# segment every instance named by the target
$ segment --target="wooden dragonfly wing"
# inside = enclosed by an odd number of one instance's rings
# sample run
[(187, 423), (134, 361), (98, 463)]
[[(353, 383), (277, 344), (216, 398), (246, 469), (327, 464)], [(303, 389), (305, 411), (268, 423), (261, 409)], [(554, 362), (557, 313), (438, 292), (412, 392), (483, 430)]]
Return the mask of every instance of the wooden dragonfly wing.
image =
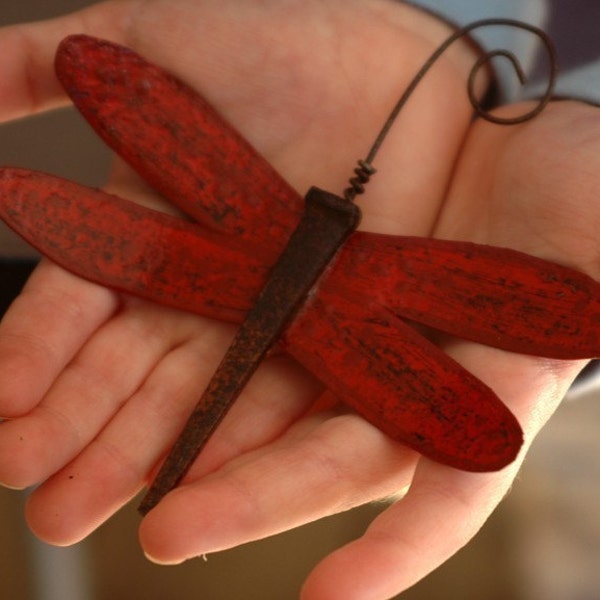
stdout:
[(43, 173), (20, 169), (0, 169), (0, 216), (12, 229), (43, 254), (64, 268), (84, 278), (120, 291), (148, 299), (158, 303), (221, 320), (237, 323), (241, 322), (266, 281), (269, 265), (229, 240), (199, 225), (77, 183)]
[(374, 425), (394, 439), (441, 463), (469, 471), (489, 471), (501, 469), (514, 460), (522, 444), (522, 432), (516, 419), (491, 389), (401, 319), (382, 306), (370, 305), (332, 295), (323, 288), (310, 298), (284, 333), (281, 342), (286, 351), (319, 377), (337, 397)]
[(238, 243), (247, 242), (253, 253), (266, 253), (270, 263), (278, 256), (300, 218), (303, 207), (303, 199), (245, 139), (218, 114), (201, 96), (180, 81), (123, 46), (83, 35), (67, 37), (58, 47), (55, 63), (58, 78), (78, 109), (105, 142), (129, 164), (155, 189), (198, 222), (219, 232), (232, 234)]
[(478, 244), (418, 237), (390, 236), (356, 232), (344, 247), (334, 271), (320, 285), (336, 289), (337, 296), (352, 297), (378, 304), (397, 315), (462, 338), (515, 352), (562, 359), (590, 358), (600, 356), (600, 284), (584, 273), (510, 249)]

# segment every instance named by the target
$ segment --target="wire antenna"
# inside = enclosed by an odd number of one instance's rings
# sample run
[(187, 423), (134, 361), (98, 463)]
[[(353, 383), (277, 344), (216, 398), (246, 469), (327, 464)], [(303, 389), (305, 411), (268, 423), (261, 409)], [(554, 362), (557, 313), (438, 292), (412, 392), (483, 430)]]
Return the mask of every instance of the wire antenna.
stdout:
[(513, 125), (527, 121), (535, 117), (544, 109), (551, 99), (554, 91), (557, 73), (557, 61), (555, 48), (549, 36), (540, 28), (517, 20), (496, 18), (475, 21), (457, 30), (438, 47), (422, 66), (390, 113), (366, 157), (358, 161), (358, 166), (354, 170), (355, 176), (349, 180), (350, 185), (344, 192), (344, 197), (349, 201), (353, 201), (357, 195), (364, 193), (366, 184), (376, 171), (372, 164), (398, 115), (420, 82), (444, 52), (456, 41), (478, 28), (494, 26), (507, 26), (530, 32), (539, 38), (547, 50), (549, 61), (549, 75), (546, 90), (534, 108), (525, 114), (509, 118), (496, 117), (483, 107), (475, 92), (475, 82), (480, 69), (495, 58), (503, 57), (511, 63), (521, 84), (525, 84), (526, 78), (519, 60), (512, 51), (501, 49), (492, 50), (480, 56), (471, 69), (468, 79), (467, 90), (470, 102), (478, 116), (493, 123), (504, 125)]

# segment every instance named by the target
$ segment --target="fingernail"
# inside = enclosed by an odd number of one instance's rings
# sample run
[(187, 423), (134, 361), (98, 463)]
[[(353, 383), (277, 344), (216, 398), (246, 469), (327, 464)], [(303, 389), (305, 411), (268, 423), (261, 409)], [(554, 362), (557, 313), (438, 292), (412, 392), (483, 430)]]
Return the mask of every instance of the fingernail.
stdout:
[(146, 559), (153, 563), (157, 565), (164, 566), (175, 566), (181, 564), (186, 561), (182, 560), (175, 560), (167, 561), (169, 560), (158, 559), (152, 556), (148, 553), (144, 551), (144, 555)]
[(20, 491), (24, 490), (28, 486), (13, 486), (0, 481), (0, 487), (7, 488), (5, 489), (16, 491)]

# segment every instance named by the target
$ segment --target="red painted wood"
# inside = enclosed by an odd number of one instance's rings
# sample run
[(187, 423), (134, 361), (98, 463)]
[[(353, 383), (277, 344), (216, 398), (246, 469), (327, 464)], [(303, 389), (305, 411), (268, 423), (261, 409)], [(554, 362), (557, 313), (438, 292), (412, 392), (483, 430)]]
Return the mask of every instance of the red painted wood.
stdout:
[(514, 460), (522, 443), (522, 434), (518, 422), (493, 391), (411, 327), (381, 306), (364, 309), (363, 303), (331, 295), (321, 288), (318, 294), (312, 297), (283, 334), (282, 345), (286, 351), (314, 373), (345, 403), (388, 435), (436, 461), (470, 471), (489, 471), (502, 468)]
[[(493, 392), (396, 316), (367, 282), (382, 272), (353, 263), (370, 248), (368, 242), (405, 243), (400, 247), (406, 251), (412, 241), (420, 251), (424, 242), (414, 238), (396, 238), (357, 234), (346, 246), (300, 314), (284, 334), (282, 343), (286, 350), (308, 368), (314, 371), (332, 391), (387, 434), (442, 462), (470, 470), (489, 470), (510, 463), (520, 445), (519, 425)], [(269, 267), (245, 251), (230, 247), (228, 237), (217, 235), (197, 225), (68, 181), (24, 170), (5, 169), (0, 172), (0, 216), (31, 243), (65, 268), (95, 281), (161, 303), (217, 318), (240, 322), (263, 285)], [(510, 315), (512, 321), (503, 321), (506, 305), (493, 303), (487, 335), (500, 323), (511, 324), (536, 310), (545, 316), (544, 297), (535, 307), (530, 302), (524, 315)], [(418, 279), (421, 270), (396, 269), (396, 283)], [(443, 242), (441, 249), (462, 259), (465, 244)], [(351, 285), (355, 267), (365, 277), (364, 286)], [(524, 254), (500, 251), (500, 255), (515, 257), (528, 266), (530, 261)], [(465, 317), (458, 304), (455, 310), (460, 327), (466, 329)], [(533, 260), (535, 270), (540, 265), (553, 272), (554, 264)], [(479, 282), (470, 278), (458, 287), (472, 289)], [(448, 291), (448, 277), (442, 276), (435, 284)], [(577, 281), (578, 273), (558, 268), (559, 273), (567, 272)], [(585, 308), (577, 302), (571, 307), (574, 312)], [(430, 324), (428, 311), (423, 313), (423, 321)], [(468, 243), (468, 250), (482, 250)], [(438, 272), (434, 261), (428, 268)], [(488, 262), (499, 255), (493, 251)]]
[[(94, 281), (155, 301), (216, 318), (240, 322), (258, 294), (270, 268), (302, 212), (302, 200), (270, 166), (193, 91), (125, 48), (83, 36), (74, 36), (63, 42), (57, 56), (57, 74), (81, 111), (105, 140), (161, 193), (203, 225), (193, 224), (64, 180), (20, 170), (5, 169), (0, 172), (0, 216), (40, 250), (65, 267)], [(492, 391), (402, 320), (411, 319), (452, 334), (513, 351), (566, 358), (600, 356), (598, 284), (582, 274), (514, 251), (458, 242), (387, 236), (357, 232), (347, 241), (281, 340), (287, 351), (319, 376), (332, 391), (382, 430), (428, 456), (454, 466), (474, 471), (499, 469), (513, 460), (521, 444), (520, 426)]]
[(20, 235), (41, 252), (71, 272), (114, 289), (150, 299), (156, 302), (223, 320), (241, 322), (265, 280), (268, 266), (220, 236), (200, 226), (172, 216), (145, 208), (135, 203), (52, 176), (20, 169), (0, 169), (0, 217)]
[(470, 243), (411, 237), (388, 236), (356, 232), (342, 251), (335, 268), (321, 280), (320, 285), (335, 292), (337, 296), (355, 298), (365, 305), (365, 313), (380, 305), (393, 313), (456, 336), (515, 352), (555, 358), (571, 359), (597, 357), (600, 353), (600, 285), (590, 277), (577, 271), (514, 250)]
[[(67, 37), (58, 48), (55, 64), (57, 76), (79, 110), (105, 141), (158, 191), (199, 222), (236, 236), (239, 241), (251, 241), (254, 249), (280, 252), (300, 216), (303, 204), (301, 198), (264, 158), (200, 96), (181, 82), (126, 48), (109, 42), (81, 35)], [(269, 196), (268, 204), (262, 201)]]

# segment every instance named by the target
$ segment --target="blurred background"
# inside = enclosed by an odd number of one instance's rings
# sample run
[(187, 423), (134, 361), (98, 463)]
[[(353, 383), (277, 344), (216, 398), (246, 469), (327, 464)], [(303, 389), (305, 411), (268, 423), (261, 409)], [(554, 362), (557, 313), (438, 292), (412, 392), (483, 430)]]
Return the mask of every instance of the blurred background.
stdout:
[[(600, 600), (600, 444), (599, 440), (600, 406), (597, 390), (583, 388), (563, 405), (538, 439), (512, 491), (472, 543), (417, 586), (398, 597), (405, 600)], [(0, 489), (0, 586), (2, 597), (11, 600), (164, 600), (201, 598), (211, 600), (285, 600), (297, 598), (302, 580), (319, 559), (346, 542), (358, 537), (384, 505), (369, 505), (272, 538), (174, 567), (157, 567), (145, 561), (137, 543), (138, 516), (134, 504), (127, 507), (85, 541), (71, 548), (53, 548), (36, 540), (24, 525), (23, 508), (27, 493)], [(108, 166), (109, 155), (76, 113), (68, 109), (0, 126), (0, 164), (40, 169), (93, 185), (101, 185)], [(36, 255), (0, 225), (0, 302), (6, 303), (16, 292)], [(0, 7), (0, 25), (51, 17), (94, 3), (82, 0), (20, 0)]]

